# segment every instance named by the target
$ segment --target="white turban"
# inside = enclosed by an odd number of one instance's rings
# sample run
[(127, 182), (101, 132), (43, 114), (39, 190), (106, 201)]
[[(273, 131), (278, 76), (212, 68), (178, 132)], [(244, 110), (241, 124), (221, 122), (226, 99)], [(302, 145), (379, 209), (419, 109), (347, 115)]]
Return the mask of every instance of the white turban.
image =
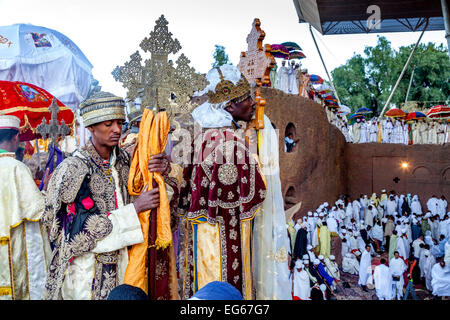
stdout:
[(309, 255), (308, 254), (304, 254), (302, 257), (302, 259), (308, 259), (309, 261)]
[(313, 215), (311, 211), (309, 211), (308, 214), (308, 216), (312, 216)]
[(297, 268), (303, 268), (304, 266), (301, 260), (297, 260), (295, 264), (295, 268), (299, 269)]
[(313, 247), (311, 245), (307, 245), (307, 250), (311, 250)]
[(324, 256), (323, 255), (319, 255), (318, 258), (319, 260), (323, 260), (324, 258)]
[(334, 255), (330, 255), (329, 258), (331, 260), (335, 260), (335, 256)]
[(320, 263), (319, 259), (315, 259), (313, 263), (314, 265), (318, 265)]

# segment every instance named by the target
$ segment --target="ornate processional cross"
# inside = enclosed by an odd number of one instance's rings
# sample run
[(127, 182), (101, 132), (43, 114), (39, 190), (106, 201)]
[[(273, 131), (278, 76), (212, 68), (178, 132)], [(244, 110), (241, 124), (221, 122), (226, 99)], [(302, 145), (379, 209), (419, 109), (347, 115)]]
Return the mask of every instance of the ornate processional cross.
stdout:
[(138, 50), (131, 56), (131, 60), (125, 63), (124, 66), (117, 66), (112, 73), (116, 81), (121, 82), (124, 88), (128, 89), (127, 98), (132, 100), (138, 97), (142, 99), (141, 113), (145, 107), (156, 108), (156, 110), (165, 109), (169, 116), (179, 113), (183, 113), (190, 112), (195, 106), (191, 105), (190, 101), (194, 92), (204, 89), (207, 85), (206, 75), (197, 73), (194, 68), (190, 67), (188, 58), (182, 53), (176, 61), (176, 68), (169, 58), (169, 54), (176, 54), (181, 50), (181, 46), (178, 40), (173, 38), (171, 33), (168, 29), (168, 23), (163, 14), (156, 22), (154, 29), (149, 36), (141, 41), (140, 48), (145, 52), (151, 54), (150, 59), (145, 60), (142, 66), (142, 58)]
[(59, 125), (57, 118), (57, 114), (59, 113), (60, 109), (56, 102), (56, 99), (53, 99), (49, 109), (51, 113), (51, 118), (48, 125), (45, 116), (40, 125), (36, 128), (37, 132), (41, 135), (43, 139), (47, 139), (48, 137), (51, 139), (50, 146), (55, 147), (59, 136), (62, 136), (63, 139), (70, 132), (70, 128), (65, 124), (64, 118)]
[(276, 64), (274, 57), (270, 53), (271, 46), (267, 43), (263, 48), (263, 41), (265, 37), (265, 32), (260, 27), (261, 23), (259, 19), (255, 18), (252, 27), (251, 33), (247, 36), (248, 50), (241, 53), (241, 58), (238, 67), (247, 79), (251, 85), (255, 85), (255, 93), (256, 111), (255, 118), (251, 125), (256, 129), (260, 129), (264, 128), (264, 109), (266, 102), (261, 96), (261, 86), (267, 86), (270, 82), (270, 71)]

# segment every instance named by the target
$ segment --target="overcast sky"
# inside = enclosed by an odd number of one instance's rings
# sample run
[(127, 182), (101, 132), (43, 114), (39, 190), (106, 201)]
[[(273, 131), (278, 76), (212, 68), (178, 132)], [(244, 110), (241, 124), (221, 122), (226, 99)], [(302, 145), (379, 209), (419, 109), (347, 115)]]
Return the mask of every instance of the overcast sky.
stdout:
[[(236, 65), (239, 61), (240, 53), (247, 49), (246, 38), (251, 29), (254, 18), (261, 19), (261, 27), (266, 33), (265, 43), (272, 44), (293, 41), (301, 46), (307, 58), (302, 60), (303, 68), (307, 68), (309, 72), (327, 77), (306, 24), (299, 24), (295, 8), (292, 0), (229, 0), (225, 1), (211, 0), (31, 0), (0, 0), (0, 25), (8, 25), (18, 23), (28, 23), (56, 30), (64, 34), (77, 44), (93, 65), (93, 74), (104, 90), (125, 97), (126, 91), (113, 78), (111, 74), (116, 65), (122, 65), (139, 47), (141, 40), (148, 36), (155, 26), (155, 22), (163, 13), (169, 22), (169, 31), (180, 41), (182, 48), (176, 56), (172, 56), (174, 62), (179, 54), (184, 53), (191, 61), (191, 66), (200, 72), (205, 73), (211, 68), (215, 44), (224, 45), (232, 63)], [(334, 35), (322, 36), (315, 30), (316, 37), (329, 71), (343, 64), (355, 53), (362, 53), (366, 46), (374, 46), (377, 41), (377, 35)], [(395, 48), (415, 43), (421, 34), (417, 33), (388, 33), (384, 34)], [(445, 32), (441, 31), (425, 32), (422, 43), (433, 42), (437, 44), (445, 43)], [(144, 58), (148, 58), (147, 54), (141, 52)]]

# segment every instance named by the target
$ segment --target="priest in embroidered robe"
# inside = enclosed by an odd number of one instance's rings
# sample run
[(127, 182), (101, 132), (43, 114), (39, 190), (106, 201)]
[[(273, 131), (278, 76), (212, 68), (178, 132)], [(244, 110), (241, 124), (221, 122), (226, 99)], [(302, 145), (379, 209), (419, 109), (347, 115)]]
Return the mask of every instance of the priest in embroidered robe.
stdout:
[(105, 300), (114, 288), (123, 283), (125, 271), (128, 263), (128, 247), (144, 241), (138, 214), (159, 207), (159, 189), (154, 189), (144, 192), (132, 203), (127, 189), (130, 166), (129, 155), (118, 147), (123, 123), (125, 116), (123, 99), (106, 92), (100, 92), (95, 94), (80, 105), (80, 111), (84, 125), (90, 132), (92, 137), (84, 147), (76, 151), (59, 165), (50, 179), (43, 218), (44, 223), (48, 230), (52, 253), (43, 298), (49, 300)]
[[(186, 234), (184, 256), (185, 265), (182, 299), (188, 299), (209, 282), (216, 281), (228, 282), (241, 292), (244, 299), (253, 299), (252, 252), (252, 221), (258, 213), (266, 197), (266, 186), (260, 167), (251, 151), (243, 130), (237, 128), (245, 126), (245, 121), (250, 121), (254, 113), (254, 102), (251, 96), (249, 83), (236, 67), (228, 64), (208, 71), (207, 78), (209, 85), (203, 90), (208, 97), (207, 101), (192, 111), (192, 116), (195, 122), (193, 152), (189, 153), (188, 164), (184, 164), (183, 180), (181, 185), (179, 206), (186, 221)], [(285, 220), (283, 217), (283, 231), (287, 239)], [(285, 255), (287, 267), (287, 251), (289, 244), (287, 240)], [(237, 110), (235, 116), (225, 109)], [(189, 149), (192, 145), (188, 145), (183, 149)]]
[(20, 119), (14, 116), (0, 115), (0, 300), (40, 300), (44, 289), (46, 271), (50, 256), (50, 248), (47, 235), (41, 224), (40, 220), (44, 210), (44, 197), (38, 189), (33, 179), (29, 168), (21, 162), (15, 159), (15, 153), (19, 144)]

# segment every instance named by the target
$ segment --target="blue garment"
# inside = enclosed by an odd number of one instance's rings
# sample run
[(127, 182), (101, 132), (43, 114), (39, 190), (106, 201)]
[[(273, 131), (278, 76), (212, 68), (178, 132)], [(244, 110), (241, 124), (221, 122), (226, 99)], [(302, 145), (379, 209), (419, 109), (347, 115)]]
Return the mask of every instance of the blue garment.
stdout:
[(403, 300), (407, 300), (410, 293), (411, 293), (412, 298), (415, 300), (419, 300), (415, 292), (415, 285), (410, 281), (409, 280), (404, 294)]
[(412, 234), (412, 241), (413, 241), (419, 238), (421, 234), (421, 229), (418, 225), (414, 224), (413, 224), (411, 228)]
[(444, 240), (439, 241), (439, 244), (438, 244), (440, 252), (440, 256), (438, 257), (441, 257), (445, 255), (445, 245), (447, 241), (447, 238), (442, 239)]
[(318, 264), (317, 269), (320, 275), (325, 279), (328, 284), (328, 285), (332, 285), (334, 278), (329, 275), (325, 269), (324, 265), (321, 263)]

